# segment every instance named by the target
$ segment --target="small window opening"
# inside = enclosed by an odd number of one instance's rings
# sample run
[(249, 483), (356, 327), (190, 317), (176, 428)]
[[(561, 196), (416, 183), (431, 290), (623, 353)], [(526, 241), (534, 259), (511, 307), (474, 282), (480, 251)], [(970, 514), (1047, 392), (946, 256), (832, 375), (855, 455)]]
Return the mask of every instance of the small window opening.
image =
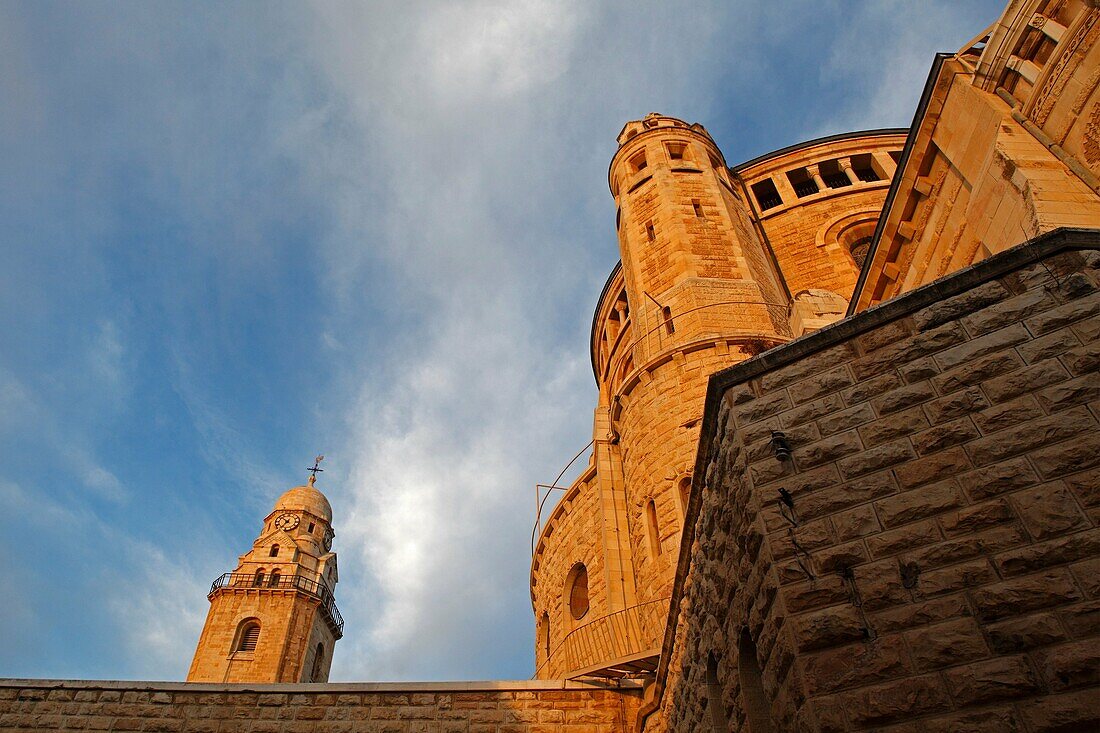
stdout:
[(646, 168), (647, 164), (646, 154), (644, 150), (631, 157), (629, 162), (632, 170), (636, 173)]
[(658, 558), (662, 552), (658, 521), (655, 504), (654, 500), (651, 499), (646, 506), (646, 512), (647, 532), (649, 540), (651, 556), (654, 559)]
[(544, 611), (541, 617), (540, 624), (540, 641), (544, 658), (549, 658), (550, 654), (550, 621), (549, 614)]
[(235, 651), (244, 652), (250, 652), (255, 650), (260, 632), (260, 625), (256, 620), (244, 621), (238, 636), (238, 642)]
[(671, 309), (668, 305), (667, 306), (662, 307), (662, 316), (665, 328), (667, 334), (672, 335), (675, 331), (675, 326), (673, 320)]
[(838, 161), (833, 160), (823, 162), (820, 166), (821, 175), (828, 188), (835, 189), (846, 187), (851, 185), (851, 181), (840, 167)]
[(751, 733), (773, 733), (774, 729), (772, 723), (769, 703), (763, 689), (761, 671), (757, 654), (757, 649), (747, 629), (743, 629), (738, 640), (738, 676), (741, 688), (746, 717)]
[(686, 144), (679, 142), (671, 142), (666, 144), (670, 160), (676, 161), (683, 160), (685, 156)]
[(270, 548), (269, 557), (277, 557), (279, 553), (279, 545), (275, 544)]
[(678, 488), (681, 502), (682, 511), (685, 517), (690, 499), (691, 483), (691, 476), (686, 476), (680, 479)]
[(318, 643), (315, 648), (314, 657), (310, 677), (310, 682), (323, 682), (322, 673), (324, 657), (324, 647), (322, 643)]
[[(708, 654), (706, 674), (706, 707), (712, 730), (716, 733), (728, 733), (730, 729), (728, 718), (722, 699), (722, 689), (718, 674), (718, 663), (713, 653)], [(754, 729), (751, 733), (759, 733)]]
[(851, 157), (852, 168), (859, 180), (863, 182), (875, 182), (882, 179), (874, 169), (872, 161), (872, 156), (869, 154), (862, 154)]
[(896, 165), (900, 163), (902, 151), (898, 150), (893, 150), (888, 153), (894, 161)]
[(578, 562), (570, 572), (570, 581), (568, 585), (568, 607), (573, 618), (580, 621), (589, 611), (589, 595), (587, 570), (584, 564)]
[(721, 169), (723, 167), (721, 161), (712, 154), (708, 154), (708, 159), (711, 166), (713, 168)]
[(646, 225), (646, 231), (648, 240), (652, 243), (656, 239), (654, 226), (652, 222), (648, 222)]
[(697, 218), (704, 219), (705, 217), (703, 210), (699, 201), (694, 199), (692, 202), (694, 213)]
[(311, 534), (313, 533), (315, 528), (315, 524), (311, 521), (308, 525), (307, 532)]
[(265, 574), (263, 569), (258, 569), (255, 574), (253, 581), (253, 587), (259, 587), (263, 585)]
[(804, 169), (796, 169), (787, 172), (787, 176), (798, 197), (800, 198), (812, 195), (819, 192), (817, 184), (808, 174)]
[(268, 584), (269, 587), (276, 587), (279, 585), (280, 577), (280, 572), (277, 570), (273, 570), (270, 576)]
[(868, 236), (855, 240), (849, 247), (850, 253), (857, 266), (862, 268), (865, 260), (870, 248), (872, 237)]
[(769, 178), (754, 184), (751, 187), (754, 195), (761, 209), (766, 210), (780, 206), (783, 202), (779, 193), (773, 181)]

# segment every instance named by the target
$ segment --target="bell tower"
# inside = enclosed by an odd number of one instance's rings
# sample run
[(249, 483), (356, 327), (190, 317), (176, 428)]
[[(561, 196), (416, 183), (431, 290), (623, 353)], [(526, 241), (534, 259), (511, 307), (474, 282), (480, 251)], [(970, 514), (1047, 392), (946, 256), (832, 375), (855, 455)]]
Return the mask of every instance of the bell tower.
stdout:
[(333, 536), (331, 507), (324, 494), (315, 487), (316, 473), (322, 471), (315, 462), (307, 484), (287, 490), (275, 503), (250, 551), (240, 556), (236, 569), (214, 580), (209, 594), (210, 608), (186, 681), (193, 682), (249, 682), (264, 683), (328, 681), (335, 641), (342, 637), (343, 623), (332, 593), (338, 579), (336, 556), (331, 550)]

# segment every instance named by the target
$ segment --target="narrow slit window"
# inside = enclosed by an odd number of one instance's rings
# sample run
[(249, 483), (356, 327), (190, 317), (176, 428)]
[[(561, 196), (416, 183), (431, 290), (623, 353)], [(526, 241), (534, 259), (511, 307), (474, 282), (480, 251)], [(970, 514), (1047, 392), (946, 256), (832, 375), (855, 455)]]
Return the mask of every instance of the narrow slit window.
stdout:
[(702, 208), (700, 201), (696, 200), (693, 200), (692, 203), (695, 216), (700, 219), (705, 219), (705, 215)]
[(673, 320), (672, 312), (670, 306), (664, 306), (662, 309), (662, 317), (665, 328), (667, 334), (672, 335), (675, 331), (675, 326)]
[(588, 576), (586, 566), (579, 562), (570, 572), (569, 576), (567, 604), (571, 615), (576, 621), (585, 617), (589, 609), (589, 599)]
[[(714, 733), (727, 733), (730, 729), (728, 718), (723, 701), (722, 688), (718, 674), (718, 663), (713, 653), (708, 655), (706, 674), (706, 709), (711, 722), (711, 726)], [(757, 733), (754, 727), (751, 733)]]
[(311, 534), (313, 533), (315, 528), (315, 524), (311, 521), (308, 525), (307, 532)]
[(269, 557), (277, 557), (279, 554), (279, 545), (275, 544), (270, 548)]
[(322, 673), (324, 658), (324, 647), (322, 643), (318, 643), (315, 648), (314, 658), (310, 678), (310, 682), (323, 682)]
[(548, 612), (543, 612), (540, 625), (540, 635), (542, 650), (544, 658), (548, 658), (550, 654), (550, 620)]
[(646, 225), (646, 230), (648, 241), (652, 242), (656, 239), (654, 226), (652, 222), (648, 222)]
[(647, 532), (649, 540), (651, 556), (654, 560), (661, 555), (662, 551), (657, 514), (654, 500), (651, 499), (646, 506), (646, 514)]

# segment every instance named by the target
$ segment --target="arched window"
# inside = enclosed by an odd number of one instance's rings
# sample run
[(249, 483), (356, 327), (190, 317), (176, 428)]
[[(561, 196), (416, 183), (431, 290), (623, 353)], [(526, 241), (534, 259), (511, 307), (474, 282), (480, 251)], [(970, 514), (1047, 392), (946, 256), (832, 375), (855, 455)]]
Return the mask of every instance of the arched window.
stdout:
[(685, 518), (690, 500), (691, 484), (692, 481), (691, 476), (685, 476), (679, 480), (678, 488), (682, 514)]
[(655, 559), (660, 556), (662, 551), (657, 514), (654, 500), (650, 499), (646, 506), (646, 525), (650, 548), (651, 557)]
[(570, 613), (574, 619), (579, 620), (585, 616), (589, 609), (589, 594), (587, 569), (583, 563), (577, 563), (570, 571), (566, 584), (567, 594), (567, 602)]
[(279, 544), (275, 544), (270, 548), (269, 557), (277, 557), (279, 553)]
[(670, 306), (662, 306), (662, 318), (667, 334), (671, 335), (676, 331)]
[(310, 682), (323, 682), (322, 673), (324, 657), (324, 647), (322, 643), (318, 643), (315, 648), (314, 657), (310, 677)]
[[(728, 719), (722, 698), (722, 688), (718, 674), (718, 662), (714, 654), (710, 653), (708, 657), (706, 674), (707, 712), (711, 722), (711, 726), (714, 733), (728, 733), (730, 729)], [(754, 728), (753, 733), (757, 733)]]
[(255, 618), (242, 621), (239, 627), (234, 651), (243, 652), (250, 652), (256, 649), (257, 644), (260, 632), (260, 624)]
[(773, 733), (769, 704), (763, 689), (760, 669), (756, 646), (747, 629), (743, 629), (738, 639), (738, 671), (747, 721), (750, 733)]
[(280, 572), (277, 570), (273, 570), (270, 575), (269, 581), (268, 583), (269, 587), (278, 587), (280, 580)]
[(550, 654), (550, 621), (549, 614), (544, 611), (540, 618), (539, 629), (539, 636), (544, 658), (548, 658)]
[(853, 241), (849, 246), (849, 250), (852, 257), (858, 267), (862, 267), (870, 248), (872, 237), (866, 236)]
[(253, 582), (253, 587), (259, 587), (263, 586), (265, 574), (263, 568), (257, 570), (254, 577)]

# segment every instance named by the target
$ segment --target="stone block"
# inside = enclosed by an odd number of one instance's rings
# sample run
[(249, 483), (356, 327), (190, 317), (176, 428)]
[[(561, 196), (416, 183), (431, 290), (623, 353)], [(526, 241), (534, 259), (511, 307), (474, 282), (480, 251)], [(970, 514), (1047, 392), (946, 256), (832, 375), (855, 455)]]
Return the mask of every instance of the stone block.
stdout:
[(866, 449), (838, 461), (838, 466), (843, 477), (848, 479), (860, 476), (916, 458), (912, 448), (907, 440), (903, 439)]
[(855, 405), (869, 400), (885, 392), (902, 386), (902, 380), (895, 373), (889, 373), (861, 381), (842, 392), (842, 397), (846, 405)]
[(924, 402), (933, 399), (936, 395), (931, 383), (926, 381), (912, 384), (899, 388), (891, 390), (872, 400), (872, 404), (879, 415), (887, 415)]
[(875, 414), (869, 403), (862, 403), (850, 408), (823, 417), (818, 420), (818, 426), (822, 435), (826, 436), (856, 427), (875, 420)]
[(1085, 407), (1080, 407), (1031, 421), (1026, 424), (1000, 431), (989, 436), (969, 443), (965, 448), (976, 466), (981, 466), (1023, 454), (1032, 449), (1073, 437), (1082, 431), (1082, 426), (1092, 426), (1094, 422)]
[(946, 481), (940, 483), (911, 490), (897, 495), (884, 498), (876, 501), (876, 508), (881, 522), (888, 528), (911, 522), (962, 506), (964, 500), (958, 487), (954, 481)]
[(963, 364), (932, 379), (931, 383), (940, 394), (946, 394), (987, 381), (1018, 368), (1022, 366), (1022, 359), (1014, 352), (999, 352), (978, 359), (974, 362)]
[(971, 596), (980, 617), (984, 620), (996, 620), (1032, 611), (1053, 607), (1081, 599), (1081, 595), (1072, 580), (1067, 570), (1052, 570), (1041, 573), (1005, 581), (973, 590)]
[(795, 637), (799, 650), (807, 651), (837, 646), (866, 638), (866, 631), (858, 611), (850, 605), (843, 605), (812, 613), (802, 614), (792, 619), (795, 630)]
[(1073, 375), (1081, 375), (1097, 371), (1100, 367), (1100, 342), (1095, 342), (1082, 346), (1073, 348), (1065, 352), (1060, 358), (1062, 362)]
[(1032, 392), (1042, 387), (1058, 383), (1068, 379), (1070, 374), (1058, 359), (1049, 359), (1010, 373), (983, 381), (982, 388), (987, 397), (995, 403), (1004, 402), (1026, 393)]
[(847, 695), (845, 699), (850, 719), (859, 726), (890, 722), (950, 708), (950, 701), (938, 675), (926, 675), (919, 677), (912, 677), (858, 690)]
[(925, 455), (958, 445), (979, 437), (979, 433), (970, 418), (965, 416), (955, 420), (935, 426), (912, 436), (911, 441), (918, 454)]
[(969, 496), (976, 500), (980, 500), (1032, 485), (1039, 482), (1039, 478), (1031, 468), (1027, 460), (1023, 458), (1013, 458), (978, 470), (959, 474), (959, 482)]
[(1056, 565), (1069, 563), (1100, 554), (1100, 529), (1091, 529), (1043, 542), (1033, 544), (998, 554), (993, 560), (1004, 577), (1038, 571)]
[(1094, 294), (1070, 302), (1028, 318), (1024, 322), (1030, 332), (1036, 336), (1042, 335), (1089, 317), (1096, 316), (1100, 311), (1100, 297)]
[(829, 371), (808, 378), (789, 387), (788, 392), (794, 404), (802, 404), (852, 385), (854, 381), (846, 366), (841, 366)]
[(946, 536), (951, 537), (964, 533), (974, 532), (1004, 523), (1013, 519), (1014, 515), (1006, 502), (1002, 500), (994, 500), (966, 507), (956, 512), (949, 513), (939, 518), (940, 525)]
[(915, 406), (907, 409), (887, 415), (859, 428), (858, 432), (864, 444), (869, 447), (903, 436), (911, 434), (929, 426), (928, 421), (920, 406)]
[(1059, 535), (1088, 523), (1072, 494), (1065, 487), (1062, 482), (1054, 482), (1018, 491), (1011, 495), (1011, 499), (1025, 526), (1034, 538), (1043, 539)]
[(897, 364), (933, 354), (948, 347), (965, 341), (967, 337), (961, 326), (955, 323), (948, 323), (943, 325), (881, 348), (851, 362), (850, 366), (856, 378), (860, 380), (878, 375), (892, 370)]
[(796, 447), (792, 453), (795, 461), (800, 469), (812, 468), (823, 463), (835, 461), (840, 458), (860, 452), (863, 447), (856, 431), (848, 431), (821, 440), (807, 446)]
[(931, 597), (995, 582), (998, 578), (986, 559), (962, 563), (937, 570), (930, 570), (919, 575), (917, 587), (924, 596)]
[(1058, 303), (1046, 288), (1036, 288), (1002, 301), (963, 318), (962, 323), (969, 333), (978, 335), (1016, 323), (1033, 314), (1049, 309)]
[(990, 281), (952, 297), (936, 303), (914, 313), (912, 319), (917, 329), (923, 331), (960, 318), (966, 315), (990, 306), (1008, 297), (1008, 292), (1000, 282)]
[(921, 671), (929, 671), (988, 656), (989, 652), (981, 631), (973, 618), (962, 618), (906, 632), (905, 636), (915, 667)]
[(1044, 416), (1046, 414), (1032, 395), (1025, 395), (1019, 398), (989, 408), (975, 414), (973, 418), (979, 429), (985, 435)]
[(1047, 412), (1053, 412), (1059, 410), (1082, 405), (1100, 399), (1100, 375), (1094, 372), (1041, 390), (1037, 394), (1039, 402)]
[(873, 644), (858, 644), (802, 655), (799, 660), (808, 695), (812, 696), (890, 680), (906, 676), (911, 669), (911, 663), (899, 634), (877, 638)]
[(1066, 636), (1055, 614), (1049, 613), (1039, 613), (987, 626), (986, 630), (993, 650), (1001, 655), (1021, 652), (1037, 647), (1049, 645), (1065, 640)]
[(867, 546), (873, 558), (878, 559), (896, 554), (939, 541), (943, 539), (936, 525), (932, 520), (910, 524), (897, 529), (880, 533), (865, 540)]
[(968, 457), (965, 451), (960, 447), (943, 451), (902, 465), (895, 468), (894, 473), (899, 484), (904, 488), (912, 488), (934, 481), (962, 474), (972, 468)]
[(989, 406), (989, 402), (978, 387), (972, 387), (923, 404), (923, 408), (931, 424), (935, 425), (985, 408)]
[(831, 519), (836, 533), (839, 540), (843, 541), (867, 536), (881, 531), (881, 526), (872, 505), (869, 504), (833, 515)]
[(1017, 346), (1016, 349), (1027, 364), (1031, 364), (1058, 356), (1076, 347), (1081, 343), (1072, 329), (1065, 328)]
[(961, 364), (972, 362), (979, 357), (999, 351), (1007, 349), (1030, 339), (1030, 335), (1021, 323), (1014, 323), (1004, 328), (970, 340), (942, 351), (934, 357), (938, 365), (945, 371)]
[(1020, 707), (1020, 714), (1029, 730), (1035, 733), (1061, 733), (1094, 731), (1100, 729), (1100, 697), (1093, 689), (1075, 692), (1039, 697)]
[(1083, 420), (1080, 433), (1073, 440), (1037, 449), (1031, 453), (1030, 460), (1043, 478), (1050, 479), (1097, 465), (1100, 461), (1100, 436), (1093, 425)]
[(1025, 658), (1021, 656), (995, 658), (987, 661), (977, 662), (945, 671), (944, 676), (955, 700), (961, 707), (1006, 699), (1016, 699), (1036, 692), (1038, 687)]

